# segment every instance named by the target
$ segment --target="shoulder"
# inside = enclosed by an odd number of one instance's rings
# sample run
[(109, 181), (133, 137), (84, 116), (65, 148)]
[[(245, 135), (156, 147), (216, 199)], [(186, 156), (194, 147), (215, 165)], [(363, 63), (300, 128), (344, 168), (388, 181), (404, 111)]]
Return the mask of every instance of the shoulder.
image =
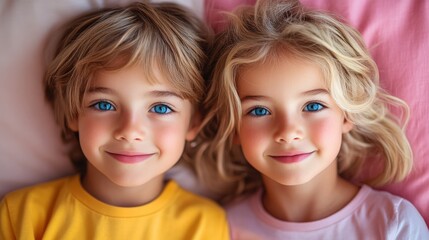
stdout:
[(174, 204), (179, 205), (181, 205), (187, 208), (197, 211), (199, 210), (204, 211), (208, 211), (222, 215), (224, 215), (224, 211), (222, 207), (217, 203), (214, 201), (210, 199), (196, 194), (184, 189), (184, 188), (181, 187), (174, 181), (169, 184), (173, 184), (176, 185), (176, 191), (175, 200)]
[(226, 214), (223, 208), (215, 202), (213, 200), (197, 195), (182, 188), (173, 181), (169, 181), (167, 188), (174, 189), (174, 194), (170, 201), (170, 203), (167, 211), (169, 216), (175, 217), (175, 225), (181, 229), (200, 229), (199, 234), (197, 238), (206, 239), (229, 239), (229, 233)]
[(25, 209), (31, 209), (31, 211), (36, 211), (41, 210), (53, 205), (64, 190), (69, 182), (74, 178), (79, 176), (74, 176), (72, 177), (67, 177), (55, 180), (48, 182), (38, 184), (17, 190), (6, 194), (2, 202), (2, 208), (7, 207), (11, 213), (15, 213), (19, 211), (25, 211)]
[(8, 224), (17, 228), (24, 227), (26, 231), (30, 232), (29, 226), (24, 226), (25, 224), (32, 223), (34, 224), (31, 226), (38, 226), (43, 225), (59, 202), (63, 202), (69, 192), (68, 187), (68, 183), (73, 179), (79, 176), (72, 177), (68, 177), (24, 188), (8, 193), (2, 200), (0, 206), (0, 214), (2, 221), (2, 228)]
[(390, 193), (386, 191), (376, 190), (368, 186), (364, 185), (362, 187), (362, 191), (365, 191), (367, 195), (366, 194), (365, 200), (365, 204), (372, 207), (375, 206), (383, 206), (382, 211), (387, 211), (395, 215), (407, 212), (417, 212), (416, 208), (407, 200), (403, 198)]
[[(264, 210), (262, 204), (260, 200), (261, 194), (261, 190), (260, 190), (252, 194), (239, 199), (231, 203), (226, 206), (227, 217), (229, 224), (230, 228), (230, 232), (233, 239), (268, 239), (273, 237), (272, 233), (273, 229), (277, 231), (277, 226), (271, 224), (271, 218)], [(267, 231), (265, 230), (270, 229)]]
[(259, 191), (249, 196), (240, 199), (229, 204), (225, 207), (227, 214), (228, 221), (233, 225), (254, 225), (258, 223), (260, 219), (264, 217), (264, 211), (260, 201), (261, 191)]
[(74, 178), (78, 177), (77, 175), (75, 176), (71, 176), (58, 179), (47, 182), (41, 183), (31, 186), (19, 189), (9, 193), (5, 195), (4, 200), (9, 201), (7, 200), (16, 201), (25, 200), (27, 201), (36, 200), (40, 198), (49, 198), (49, 196), (54, 196), (60, 191), (64, 188), (64, 186)]
[(364, 185), (362, 190), (367, 192), (367, 195), (361, 207), (367, 215), (368, 220), (372, 219), (375, 221), (390, 223), (390, 228), (396, 237), (402, 238), (399, 236), (410, 239), (410, 236), (417, 236), (421, 237), (424, 236), (429, 237), (428, 229), (423, 218), (418, 211), (412, 204), (411, 202), (401, 197), (397, 196), (385, 191), (376, 190)]

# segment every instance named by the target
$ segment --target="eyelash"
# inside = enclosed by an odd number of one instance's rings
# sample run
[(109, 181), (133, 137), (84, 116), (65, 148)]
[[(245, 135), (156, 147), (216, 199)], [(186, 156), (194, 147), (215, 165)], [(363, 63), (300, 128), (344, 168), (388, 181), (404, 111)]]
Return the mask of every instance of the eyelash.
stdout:
[[(253, 107), (250, 111), (248, 111), (247, 115), (249, 115), (253, 117), (260, 117), (268, 115), (271, 115), (271, 113), (267, 108), (260, 106), (255, 106), (257, 107)], [(259, 113), (259, 115), (256, 111), (258, 110), (263, 110), (263, 113)]]
[[(92, 108), (98, 111), (104, 112), (109, 111), (113, 111), (117, 110), (113, 103), (110, 102), (106, 100), (100, 100), (90, 105), (90, 108)], [(171, 107), (164, 103), (160, 103), (153, 105), (149, 110), (149, 112), (156, 114), (163, 115), (170, 114), (175, 112)]]
[[(321, 102), (309, 102), (304, 105), (303, 111), (306, 112), (317, 112), (321, 111), (327, 107), (325, 105), (320, 103)], [(318, 107), (317, 109), (313, 110), (308, 110), (307, 107), (313, 105), (317, 105)]]
[[(170, 114), (176, 112), (172, 109), (173, 108), (164, 103), (159, 103), (154, 105), (150, 108), (149, 112), (161, 115), (165, 115)], [(166, 108), (165, 111), (167, 112), (156, 112), (156, 108), (158, 107), (162, 107), (163, 109)]]
[[(90, 107), (98, 111), (104, 112), (107, 111), (112, 111), (116, 110), (116, 107), (110, 102), (106, 100), (100, 100), (90, 105)], [(103, 109), (101, 108), (101, 104), (109, 106), (109, 109)]]
[[(271, 113), (267, 108), (260, 106), (256, 106), (249, 110), (247, 114), (253, 117), (260, 117), (268, 115), (271, 115)], [(317, 112), (321, 111), (327, 107), (323, 104), (319, 102), (309, 102), (304, 105), (303, 112)], [(317, 107), (317, 109), (310, 110), (308, 107), (314, 105), (318, 106)]]

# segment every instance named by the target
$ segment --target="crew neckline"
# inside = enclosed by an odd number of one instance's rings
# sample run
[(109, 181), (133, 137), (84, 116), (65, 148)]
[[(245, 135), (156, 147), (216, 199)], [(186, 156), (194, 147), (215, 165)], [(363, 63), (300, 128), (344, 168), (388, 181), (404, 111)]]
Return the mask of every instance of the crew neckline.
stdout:
[(72, 177), (70, 182), (71, 190), (72, 195), (80, 202), (92, 211), (98, 212), (100, 214), (113, 217), (135, 217), (145, 215), (149, 215), (154, 213), (162, 209), (175, 199), (176, 193), (178, 192), (179, 188), (178, 184), (173, 180), (169, 180), (164, 187), (161, 193), (157, 198), (150, 202), (146, 204), (140, 206), (132, 207), (120, 207), (107, 204), (97, 199), (91, 195), (85, 190), (81, 184), (79, 175), (77, 175)]
[(336, 223), (352, 215), (354, 211), (358, 208), (367, 197), (371, 190), (371, 188), (366, 185), (362, 185), (355, 197), (344, 207), (335, 213), (325, 218), (319, 220), (308, 222), (293, 222), (283, 221), (275, 218), (268, 213), (264, 208), (262, 202), (262, 189), (255, 193), (249, 200), (249, 204), (251, 209), (262, 222), (277, 229), (288, 231), (311, 231), (327, 227)]

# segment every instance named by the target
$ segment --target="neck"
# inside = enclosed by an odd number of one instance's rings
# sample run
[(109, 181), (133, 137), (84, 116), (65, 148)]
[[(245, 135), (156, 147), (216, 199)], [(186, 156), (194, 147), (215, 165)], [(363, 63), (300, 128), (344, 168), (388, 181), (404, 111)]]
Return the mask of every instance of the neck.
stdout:
[(271, 215), (279, 220), (293, 222), (307, 222), (319, 220), (327, 217), (335, 213), (347, 205), (357, 193), (359, 188), (339, 177), (336, 170), (336, 166), (334, 163), (335, 170), (331, 169), (324, 172), (317, 176), (309, 182), (300, 185), (288, 186), (282, 185), (266, 177), (263, 177), (265, 190), (262, 196), (262, 203), (266, 211)]
[(103, 202), (110, 205), (122, 207), (132, 207), (144, 205), (152, 201), (161, 194), (164, 187), (163, 175), (158, 176), (139, 186), (120, 186), (111, 181), (100, 172), (89, 164), (88, 166), (87, 172), (81, 180), (82, 185), (85, 190), (94, 197)]

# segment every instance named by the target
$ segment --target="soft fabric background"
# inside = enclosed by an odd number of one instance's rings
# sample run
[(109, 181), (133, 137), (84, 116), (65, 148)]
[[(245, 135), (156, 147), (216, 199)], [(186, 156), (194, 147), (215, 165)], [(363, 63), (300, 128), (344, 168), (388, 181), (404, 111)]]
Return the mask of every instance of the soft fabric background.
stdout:
[[(379, 68), (381, 85), (389, 92), (405, 100), (411, 108), (411, 118), (407, 129), (407, 133), (414, 152), (414, 168), (410, 176), (403, 182), (381, 187), (386, 190), (409, 200), (416, 206), (429, 226), (429, 159), (429, 149), (427, 145), (429, 141), (429, 41), (429, 1), (405, 0), (392, 1), (388, 0), (301, 0), (302, 3), (308, 7), (331, 12), (359, 30), (362, 34)], [(206, 0), (205, 8), (207, 21), (217, 30), (222, 28), (224, 16), (221, 12), (233, 9), (240, 4), (254, 4), (255, 0)]]
[[(61, 142), (59, 130), (54, 121), (52, 111), (44, 99), (42, 78), (44, 69), (54, 46), (60, 34), (62, 24), (84, 12), (107, 6), (124, 5), (133, 0), (40, 0), (36, 1), (24, 0), (1, 0), (0, 5), (0, 182), (0, 198), (7, 192), (17, 188), (52, 179), (72, 173), (73, 169), (66, 156), (66, 150)], [(301, 0), (307, 6), (330, 11), (340, 16), (361, 31), (380, 69), (382, 86), (395, 95), (407, 101), (411, 107), (412, 115), (407, 132), (415, 154), (415, 166), (412, 174), (402, 183), (386, 186), (383, 188), (412, 201), (429, 224), (429, 162), (425, 157), (429, 155), (429, 149), (425, 146), (429, 141), (429, 126), (427, 122), (429, 113), (429, 46), (429, 1), (351, 0)], [(206, 0), (205, 9), (207, 21), (217, 28), (221, 26), (219, 21), (223, 16), (218, 14), (218, 10), (231, 10), (241, 3), (253, 4), (255, 0)], [(198, 186), (189, 179), (187, 171), (175, 168), (169, 174), (188, 187), (199, 191)], [(204, 0), (175, 0), (194, 10), (199, 16), (203, 17)]]

